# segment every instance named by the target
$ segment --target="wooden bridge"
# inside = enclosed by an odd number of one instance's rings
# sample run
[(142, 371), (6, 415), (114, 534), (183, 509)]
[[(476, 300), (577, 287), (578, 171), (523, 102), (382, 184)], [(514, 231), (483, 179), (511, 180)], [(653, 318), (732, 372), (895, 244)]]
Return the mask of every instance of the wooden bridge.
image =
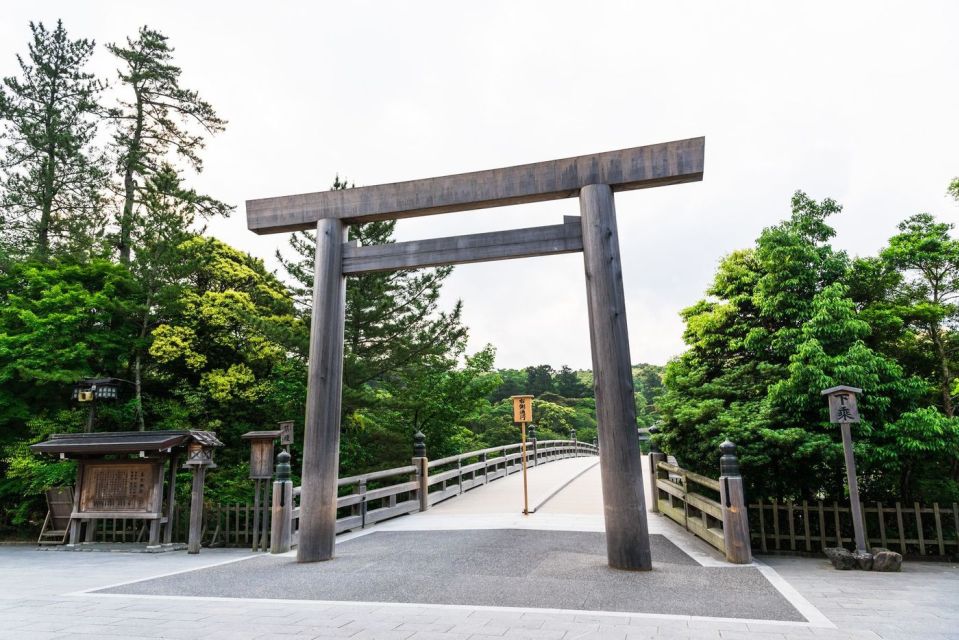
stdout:
[[(425, 455), (414, 457), (411, 465), (337, 479), (338, 488), (336, 529), (338, 533), (359, 529), (399, 516), (426, 511), (434, 505), (522, 471), (523, 461), (523, 444), (514, 444), (479, 450), (429, 461)], [(275, 493), (271, 550), (276, 553), (285, 552), (298, 544), (301, 487), (289, 487), (289, 480), (278, 480)], [(530, 443), (526, 450), (526, 464), (532, 468), (565, 459), (598, 455), (595, 445), (574, 440), (549, 440)], [(285, 494), (293, 497), (288, 503), (284, 500)]]

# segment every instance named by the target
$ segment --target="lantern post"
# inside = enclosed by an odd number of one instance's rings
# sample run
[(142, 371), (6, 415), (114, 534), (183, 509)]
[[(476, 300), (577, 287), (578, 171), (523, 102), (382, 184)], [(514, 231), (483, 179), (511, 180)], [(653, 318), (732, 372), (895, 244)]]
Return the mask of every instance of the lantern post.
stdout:
[(119, 382), (128, 382), (117, 378), (88, 378), (80, 380), (73, 386), (72, 399), (82, 404), (85, 403), (89, 404), (88, 416), (84, 431), (88, 433), (93, 432), (96, 420), (98, 402), (107, 400), (112, 401), (117, 401), (119, 397)]
[[(821, 394), (828, 397), (830, 416), (830, 423), (839, 423), (842, 436), (848, 486), (857, 552), (865, 554), (867, 550), (864, 532), (863, 517), (859, 495), (855, 462), (851, 432), (851, 424), (860, 422), (857, 404), (857, 394), (862, 394), (862, 389), (843, 385), (839, 385), (822, 391)], [(842, 546), (840, 540), (838, 546)]]
[(267, 492), (271, 485), (274, 467), (274, 441), (282, 435), (282, 430), (269, 430), (265, 431), (253, 431), (243, 434), (242, 439), (251, 441), (250, 468), (250, 477), (254, 482), (254, 496), (253, 551), (267, 550), (268, 546), (269, 519), (268, 510), (271, 503), (268, 497)]
[(213, 445), (195, 440), (188, 443), (187, 452), (187, 459), (183, 467), (191, 470), (193, 475), (191, 498), (191, 510), (188, 543), (188, 554), (198, 554), (200, 549), (203, 513), (205, 474), (207, 469), (217, 468), (213, 461)]

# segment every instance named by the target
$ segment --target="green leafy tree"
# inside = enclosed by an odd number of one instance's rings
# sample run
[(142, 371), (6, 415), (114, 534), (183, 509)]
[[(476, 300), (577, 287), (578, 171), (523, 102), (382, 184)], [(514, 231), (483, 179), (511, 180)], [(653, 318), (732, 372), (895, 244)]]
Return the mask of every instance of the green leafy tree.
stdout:
[[(144, 25), (139, 31), (136, 39), (127, 38), (126, 47), (108, 43), (107, 48), (121, 63), (118, 75), (121, 88), (128, 92), (128, 97), (110, 112), (115, 124), (114, 143), (123, 193), (122, 206), (118, 216), (116, 246), (122, 263), (129, 263), (139, 226), (143, 225), (145, 193), (151, 178), (168, 169), (173, 158), (182, 160), (198, 172), (202, 170), (200, 152), (205, 144), (205, 137), (222, 131), (226, 123), (208, 102), (200, 98), (197, 92), (180, 86), (181, 69), (173, 63), (173, 49), (168, 43), (168, 37)], [(181, 187), (166, 196), (186, 198), (196, 217), (205, 218), (230, 214), (232, 207), (211, 197)]]
[(21, 76), (4, 78), (0, 94), (0, 118), (3, 122), (4, 147), (0, 167), (4, 173), (0, 187), (0, 236), (7, 252), (15, 256), (34, 256), (44, 259), (55, 249), (81, 255), (90, 254), (97, 234), (103, 227), (102, 190), (105, 184), (104, 157), (93, 148), (100, 110), (97, 100), (104, 85), (85, 69), (95, 46), (93, 40), (71, 40), (60, 21), (52, 32), (41, 23), (31, 23), (32, 40), (27, 57), (17, 56)]
[(576, 372), (572, 370), (569, 366), (563, 365), (558, 373), (557, 371), (554, 378), (554, 386), (557, 394), (567, 398), (582, 398), (591, 395), (591, 390), (580, 379)]
[(490, 395), (490, 401), (495, 404), (504, 399), (516, 395), (522, 395), (526, 393), (526, 374), (525, 370), (510, 369), (498, 369), (497, 372), (502, 382), (493, 391)]
[(910, 498), (909, 483), (897, 478), (896, 471), (902, 469), (900, 454), (888, 446), (887, 425), (896, 421), (904, 411), (916, 409), (927, 386), (920, 378), (907, 375), (898, 363), (870, 349), (863, 340), (870, 332), (870, 326), (858, 316), (843, 284), (833, 283), (814, 297), (812, 318), (802, 328), (802, 339), (791, 359), (787, 377), (770, 387), (766, 405), (768, 427), (760, 432), (771, 470), (781, 484), (780, 496), (796, 492), (798, 496), (842, 495), (844, 483), (842, 447), (839, 430), (829, 422), (826, 404), (820, 394), (822, 390), (842, 383), (863, 388), (859, 411), (863, 419), (856, 429), (857, 462), (863, 479), (863, 492), (867, 495), (894, 495), (904, 488), (903, 498)]
[(951, 237), (952, 224), (938, 223), (930, 214), (913, 215), (898, 226), (900, 233), (892, 237), (880, 256), (903, 275), (898, 291), (902, 303), (907, 307), (906, 320), (932, 348), (935, 359), (942, 410), (949, 419), (954, 415), (953, 401), (955, 377), (953, 362), (956, 348), (954, 332), (959, 318), (959, 307), (956, 303), (959, 296), (959, 242)]
[(183, 187), (181, 177), (171, 165), (165, 164), (155, 174), (148, 177), (142, 196), (142, 206), (145, 214), (137, 223), (138, 246), (129, 267), (139, 286), (137, 322), (139, 330), (136, 342), (132, 346), (131, 366), (135, 392), (137, 423), (140, 430), (146, 429), (143, 407), (143, 390), (144, 366), (148, 361), (146, 352), (150, 345), (153, 329), (169, 319), (175, 311), (188, 284), (185, 267), (192, 267), (183, 250), (194, 236), (190, 231), (197, 214), (197, 201), (203, 198), (194, 191)]
[[(442, 283), (451, 272), (451, 268), (365, 274), (347, 280), (344, 338), (343, 432), (341, 442), (341, 466), (345, 472), (353, 472), (387, 460), (404, 459), (409, 455), (410, 439), (416, 428), (431, 428), (430, 450), (446, 450), (454, 433), (430, 426), (424, 416), (437, 414), (449, 417), (452, 413), (424, 408), (417, 414), (396, 389), (422, 390), (424, 384), (452, 384), (457, 359), (465, 349), (466, 331), (461, 322), (462, 305), (458, 301), (450, 311), (440, 311), (438, 303)], [(290, 245), (294, 257), (277, 256), (293, 283), (293, 287), (304, 322), (304, 329), (297, 344), (301, 357), (307, 357), (308, 344), (306, 327), (310, 316), (315, 257), (315, 233), (299, 232), (291, 236)], [(393, 243), (395, 220), (349, 226), (349, 239), (366, 246)], [(337, 177), (332, 186), (334, 190), (350, 188), (350, 184)], [(461, 429), (463, 425), (450, 423), (448, 429)]]
[(554, 371), (550, 365), (544, 364), (536, 366), (530, 366), (526, 368), (526, 394), (534, 395), (538, 397), (544, 393), (552, 392), (554, 389), (553, 379)]
[(799, 191), (792, 198), (792, 212), (788, 220), (762, 231), (754, 249), (733, 252), (722, 261), (706, 298), (681, 313), (686, 325), (684, 339), (690, 349), (666, 367), (663, 380), (666, 391), (656, 402), (661, 418), (661, 444), (682, 462), (710, 475), (715, 472), (717, 445), (727, 436), (740, 445), (740, 456), (752, 494), (776, 496), (783, 488), (774, 475), (758, 472), (771, 463), (774, 454), (763, 439), (775, 431), (766, 400), (769, 386), (789, 377), (789, 363), (803, 341), (803, 327), (815, 313), (815, 295), (844, 276), (849, 260), (827, 243), (835, 233), (825, 219), (841, 210), (833, 200), (814, 201)]
[[(130, 343), (137, 332), (132, 319), (136, 285), (124, 268), (99, 258), (83, 264), (71, 264), (52, 259), (16, 262), (0, 274), (0, 529), (4, 524), (24, 525), (40, 509), (42, 492), (51, 485), (69, 483), (72, 467), (38, 459), (26, 447), (52, 433), (83, 431), (88, 413), (70, 400), (72, 384), (83, 377), (112, 376), (124, 370)], [(99, 411), (98, 428), (107, 430), (125, 426), (125, 404), (115, 408), (104, 407)]]
[(431, 457), (442, 457), (469, 450), (459, 448), (457, 441), (466, 435), (467, 425), (489, 409), (488, 395), (500, 381), (493, 370), (494, 354), (492, 347), (488, 346), (482, 350), (464, 358), (462, 366), (456, 366), (461, 352), (453, 352), (442, 358), (433, 358), (421, 363), (414, 371), (406, 370), (399, 375), (388, 376), (383, 383), (391, 398), (389, 405), (398, 415), (408, 435), (420, 431), (426, 435)]

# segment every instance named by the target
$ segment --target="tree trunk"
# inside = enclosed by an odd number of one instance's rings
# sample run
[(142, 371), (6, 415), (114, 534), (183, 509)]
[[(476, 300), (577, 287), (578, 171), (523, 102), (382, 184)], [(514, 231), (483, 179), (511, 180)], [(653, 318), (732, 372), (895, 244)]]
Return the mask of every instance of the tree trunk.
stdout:
[(136, 120), (133, 133), (130, 140), (124, 165), (124, 203), (119, 226), (118, 250), (121, 263), (125, 265), (129, 265), (131, 253), (131, 243), (135, 197), (135, 184), (134, 175), (139, 162), (141, 151), (142, 137), (144, 120), (143, 103), (139, 92), (135, 87), (136, 101)]
[(138, 349), (135, 358), (134, 374), (135, 392), (137, 404), (137, 418), (139, 431), (145, 431), (145, 423), (143, 414), (142, 391), (141, 364), (141, 354)]
[(948, 417), (952, 419), (954, 412), (951, 395), (952, 376), (941, 334), (939, 324), (930, 326), (930, 336), (936, 351), (940, 367), (940, 378), (941, 390), (943, 401), (943, 412)]
[[(145, 432), (145, 426), (142, 397), (142, 366), (140, 344), (136, 348), (134, 371), (135, 394), (137, 403), (137, 411), (138, 429)], [(141, 344), (146, 336), (150, 314), (151, 297), (148, 296), (146, 302), (146, 308), (144, 313), (139, 336)]]

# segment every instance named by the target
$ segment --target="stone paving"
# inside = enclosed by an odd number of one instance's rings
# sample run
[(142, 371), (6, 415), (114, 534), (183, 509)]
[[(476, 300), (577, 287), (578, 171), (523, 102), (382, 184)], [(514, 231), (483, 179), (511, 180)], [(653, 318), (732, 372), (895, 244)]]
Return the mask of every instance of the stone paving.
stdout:
[[(42, 553), (29, 546), (0, 546), (0, 639), (155, 638), (252, 640), (262, 638), (288, 639), (477, 640), (628, 640), (649, 638), (712, 639), (755, 638), (765, 640), (832, 638), (861, 638), (959, 640), (959, 565), (940, 563), (907, 562), (901, 574), (833, 571), (825, 560), (765, 556), (756, 566), (811, 622), (804, 623), (730, 619), (717, 609), (713, 617), (462, 605), (418, 605), (376, 602), (338, 602), (173, 596), (96, 594), (93, 590), (228, 562), (261, 562), (244, 550), (204, 549), (198, 557), (177, 553), (154, 555), (114, 553)], [(583, 507), (571, 507), (557, 496), (542, 512), (519, 520), (521, 528), (553, 530), (567, 530), (596, 531), (595, 500), (589, 500), (591, 482), (593, 496), (598, 496), (597, 478), (589, 471), (568, 487)], [(512, 502), (502, 507), (508, 513), (487, 513), (472, 518), (466, 513), (444, 513), (441, 506), (426, 514), (394, 520), (376, 531), (412, 531), (432, 529), (494, 529), (516, 520)], [(721, 566), (721, 560), (655, 514), (650, 514), (650, 525), (704, 566)], [(450, 501), (480, 500), (486, 491), (516, 496), (506, 484), (519, 481), (516, 475)], [(573, 460), (540, 467), (558, 477), (560, 465), (568, 465), (569, 477), (583, 470), (585, 462)], [(687, 594), (678, 588), (672, 596), (680, 602)], [(471, 519), (483, 521), (483, 526), (468, 526)], [(565, 516), (555, 510), (581, 511)]]

